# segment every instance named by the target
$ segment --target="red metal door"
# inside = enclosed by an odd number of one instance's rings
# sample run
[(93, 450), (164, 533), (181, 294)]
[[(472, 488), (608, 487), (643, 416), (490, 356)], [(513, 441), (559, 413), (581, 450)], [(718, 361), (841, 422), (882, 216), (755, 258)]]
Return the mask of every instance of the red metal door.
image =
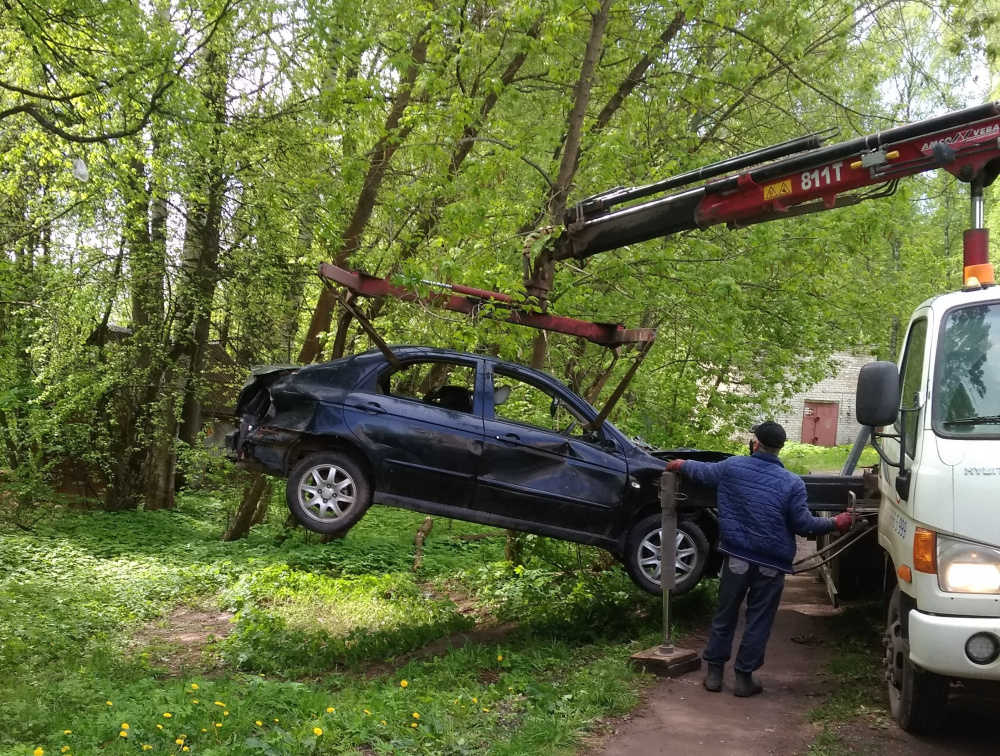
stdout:
[(803, 443), (822, 446), (835, 446), (837, 437), (837, 420), (839, 412), (839, 406), (837, 402), (825, 402), (807, 401), (804, 408), (801, 438)]

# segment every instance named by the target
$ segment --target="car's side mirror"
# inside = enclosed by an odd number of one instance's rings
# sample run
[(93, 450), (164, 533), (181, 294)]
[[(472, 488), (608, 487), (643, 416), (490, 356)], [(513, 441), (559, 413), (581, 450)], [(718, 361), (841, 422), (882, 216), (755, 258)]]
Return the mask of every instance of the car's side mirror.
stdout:
[[(896, 422), (900, 412), (900, 390), (898, 370), (894, 362), (878, 361), (863, 366), (859, 375), (856, 394), (856, 418), (859, 424), (873, 428), (871, 439), (872, 446), (886, 464), (902, 470), (904, 454), (904, 439), (902, 435), (882, 434), (876, 433), (874, 429), (892, 425)], [(899, 459), (895, 461), (888, 459), (877, 438), (887, 436), (899, 438)]]
[(856, 395), (856, 417), (859, 424), (871, 427), (889, 426), (895, 423), (899, 414), (900, 400), (899, 373), (894, 362), (878, 361), (866, 365), (861, 369), (858, 380)]

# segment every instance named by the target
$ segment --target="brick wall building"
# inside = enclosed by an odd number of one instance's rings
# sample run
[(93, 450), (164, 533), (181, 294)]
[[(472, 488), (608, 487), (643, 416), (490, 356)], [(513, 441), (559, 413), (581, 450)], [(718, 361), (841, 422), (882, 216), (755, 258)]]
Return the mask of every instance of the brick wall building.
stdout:
[(788, 410), (775, 415), (774, 419), (785, 427), (789, 440), (825, 446), (853, 443), (861, 427), (855, 420), (855, 395), (858, 375), (862, 366), (872, 361), (875, 357), (854, 355), (849, 353), (838, 353), (833, 355), (838, 367), (834, 376), (825, 379), (795, 397), (790, 401)]

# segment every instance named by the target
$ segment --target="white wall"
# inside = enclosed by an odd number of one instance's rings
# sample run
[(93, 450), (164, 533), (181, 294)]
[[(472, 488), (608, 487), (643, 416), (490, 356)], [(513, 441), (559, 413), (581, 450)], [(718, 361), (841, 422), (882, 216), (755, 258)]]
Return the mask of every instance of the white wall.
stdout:
[(858, 375), (862, 366), (874, 360), (874, 357), (853, 355), (848, 353), (838, 353), (833, 356), (838, 366), (835, 376), (823, 380), (808, 390), (794, 397), (790, 402), (788, 411), (776, 414), (773, 419), (784, 427), (790, 441), (800, 441), (805, 401), (838, 401), (837, 445), (853, 443), (861, 427), (855, 420), (855, 395)]

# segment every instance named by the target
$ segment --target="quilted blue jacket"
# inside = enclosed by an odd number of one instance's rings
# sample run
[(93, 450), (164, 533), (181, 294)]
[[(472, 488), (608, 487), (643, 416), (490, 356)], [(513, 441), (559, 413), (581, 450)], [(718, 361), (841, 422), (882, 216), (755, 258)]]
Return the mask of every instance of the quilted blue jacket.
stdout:
[(720, 551), (756, 564), (774, 568), (790, 574), (796, 549), (794, 535), (819, 535), (835, 530), (833, 518), (813, 516), (807, 507), (805, 485), (800, 477), (786, 470), (777, 456), (758, 451), (749, 456), (733, 456), (715, 464), (686, 459), (681, 468), (682, 475), (716, 489), (720, 529)]

